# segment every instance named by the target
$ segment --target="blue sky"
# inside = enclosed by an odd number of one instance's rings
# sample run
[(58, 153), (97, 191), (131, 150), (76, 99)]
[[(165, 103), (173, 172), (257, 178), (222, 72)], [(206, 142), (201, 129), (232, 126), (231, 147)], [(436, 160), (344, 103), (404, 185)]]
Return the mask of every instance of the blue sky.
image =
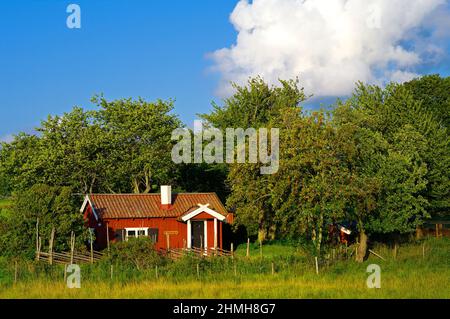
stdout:
[[(186, 123), (193, 122), (196, 113), (208, 111), (214, 95), (218, 75), (208, 71), (212, 61), (207, 58), (207, 53), (231, 44), (236, 33), (227, 19), (237, 1), (226, 0), (216, 1), (201, 0), (189, 1), (180, 0), (168, 1), (159, 0), (145, 1), (60, 1), (40, 0), (36, 1), (7, 1), (0, 3), (0, 35), (2, 46), (0, 52), (0, 138), (22, 130), (30, 131), (50, 114), (60, 114), (71, 109), (75, 105), (92, 108), (89, 101), (92, 94), (103, 92), (108, 99), (141, 96), (150, 100), (158, 98), (176, 98), (176, 111)], [(68, 29), (66, 25), (66, 8), (69, 3), (78, 3), (81, 8), (81, 29)]]
[[(236, 8), (237, 0), (171, 0), (132, 0), (88, 0), (65, 1), (53, 0), (37, 0), (33, 1), (2, 1), (0, 7), (0, 140), (20, 131), (30, 132), (49, 114), (61, 114), (76, 106), (91, 108), (90, 97), (96, 93), (103, 93), (109, 99), (140, 96), (148, 100), (176, 98), (175, 110), (189, 126), (196, 117), (196, 113), (209, 112), (212, 100), (220, 102), (217, 89), (235, 75), (235, 69), (264, 74), (264, 65), (254, 70), (252, 65), (240, 65), (238, 61), (233, 61), (232, 69), (227, 70), (227, 58), (234, 57), (272, 53), (270, 49), (249, 46), (242, 42), (234, 47), (239, 33), (236, 29), (249, 24), (247, 16), (262, 7)], [(421, 63), (403, 71), (418, 74), (437, 72), (449, 76), (449, 58), (450, 46), (448, 42), (443, 46), (439, 63)], [(81, 6), (81, 29), (69, 29), (66, 25), (66, 8), (71, 2)], [(277, 56), (286, 66), (297, 56), (304, 55), (303, 50)], [(228, 48), (225, 56), (212, 58), (207, 56), (222, 48)], [(328, 104), (332, 98), (315, 99), (316, 105), (323, 101)], [(288, 25), (284, 30), (297, 30), (297, 25)], [(406, 38), (405, 43), (419, 43)], [(209, 70), (214, 64), (219, 72)], [(445, 36), (435, 40), (441, 44)], [(448, 2), (444, 10), (450, 11)], [(246, 78), (248, 73), (238, 74)], [(229, 19), (232, 12), (235, 18)], [(282, 17), (279, 23), (285, 23)], [(442, 15), (444, 22), (447, 15)], [(276, 6), (270, 10), (278, 10)]]

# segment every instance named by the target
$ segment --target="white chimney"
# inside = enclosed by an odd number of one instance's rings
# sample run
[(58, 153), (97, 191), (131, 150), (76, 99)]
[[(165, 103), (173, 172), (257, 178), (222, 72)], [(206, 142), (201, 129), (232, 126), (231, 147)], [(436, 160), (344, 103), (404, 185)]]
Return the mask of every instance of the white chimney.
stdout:
[(162, 185), (161, 188), (161, 204), (164, 205), (170, 205), (171, 203), (171, 186), (169, 185)]

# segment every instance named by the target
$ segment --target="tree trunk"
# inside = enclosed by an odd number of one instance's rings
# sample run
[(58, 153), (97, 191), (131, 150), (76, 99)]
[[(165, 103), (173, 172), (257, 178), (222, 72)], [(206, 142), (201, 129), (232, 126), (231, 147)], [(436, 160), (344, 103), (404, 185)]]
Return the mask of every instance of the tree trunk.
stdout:
[(364, 231), (361, 231), (359, 235), (359, 245), (357, 249), (356, 260), (356, 261), (360, 263), (363, 262), (367, 252), (367, 245), (368, 237)]
[(145, 179), (144, 177), (145, 181), (144, 181), (145, 183), (145, 189), (143, 193), (147, 194), (148, 193), (151, 191), (151, 173), (146, 171), (144, 174), (145, 174)]
[(264, 242), (266, 238), (266, 235), (267, 233), (265, 228), (263, 224), (262, 226), (261, 223), (258, 230), (258, 241)]
[(276, 225), (275, 223), (271, 223), (273, 224), (269, 227), (268, 236), (270, 240), (275, 240), (276, 236)]
[(137, 178), (133, 178), (132, 180), (133, 188), (133, 193), (138, 194), (140, 193), (139, 184), (139, 182)]
[(258, 232), (258, 240), (262, 242), (264, 242), (266, 238), (266, 233), (265, 229), (259, 229)]
[(321, 247), (323, 232), (323, 220), (324, 218), (322, 212), (319, 217), (318, 226), (318, 231), (316, 244), (317, 256), (320, 256), (321, 251)]
[(107, 186), (108, 192), (112, 194), (116, 194), (116, 192), (109, 186)]
[(311, 235), (311, 239), (315, 247), (316, 243), (316, 230), (313, 226), (312, 228)]
[(320, 256), (321, 250), (322, 234), (322, 227), (319, 227), (319, 230), (317, 238), (316, 245), (317, 256)]
[(416, 239), (419, 240), (423, 238), (424, 236), (424, 232), (422, 227), (421, 226), (417, 226), (416, 229)]
[(94, 176), (91, 181), (89, 189), (89, 193), (92, 194), (93, 192), (94, 187), (96, 180), (96, 176)]

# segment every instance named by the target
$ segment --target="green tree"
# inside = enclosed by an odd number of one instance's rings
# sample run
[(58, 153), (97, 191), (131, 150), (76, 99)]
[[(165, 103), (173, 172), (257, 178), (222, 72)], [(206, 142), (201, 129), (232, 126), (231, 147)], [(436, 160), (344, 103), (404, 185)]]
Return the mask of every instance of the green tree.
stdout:
[(349, 174), (340, 156), (339, 141), (335, 130), (331, 123), (327, 114), (323, 112), (315, 112), (310, 115), (301, 116), (294, 110), (285, 110), (280, 123), (282, 130), (280, 145), (281, 152), (280, 168), (277, 174), (270, 177), (274, 186), (272, 204), (276, 214), (276, 219), (284, 236), (305, 236), (311, 238), (316, 249), (316, 253), (320, 254), (327, 224), (342, 220), (344, 216), (345, 198), (343, 189), (348, 182)]
[(112, 144), (108, 141), (105, 130), (95, 122), (96, 112), (86, 112), (76, 106), (72, 111), (61, 116), (49, 116), (47, 120), (42, 122), (41, 126), (37, 130), (40, 134), (40, 147), (34, 156), (35, 160), (35, 165), (40, 168), (42, 178), (42, 182), (50, 185), (65, 186), (69, 186), (81, 193), (91, 193), (95, 190), (102, 189), (104, 182), (104, 172), (108, 157), (112, 150)]
[(428, 75), (417, 78), (405, 83), (404, 86), (412, 92), (415, 100), (421, 101), (422, 105), (428, 110), (433, 113), (436, 118), (448, 129), (450, 125), (450, 77), (444, 77), (444, 78), (437, 74)]
[(8, 230), (0, 235), (0, 244), (3, 255), (22, 255), (33, 259), (36, 245), (36, 224), (39, 219), (39, 235), (42, 239), (42, 250), (47, 250), (48, 248), (52, 228), (55, 228), (54, 251), (64, 251), (70, 249), (70, 235), (73, 230), (77, 238), (77, 247), (80, 249), (84, 247), (84, 241), (88, 238), (87, 234), (87, 230), (84, 226), (83, 216), (79, 212), (78, 197), (72, 195), (72, 190), (67, 187), (54, 187), (38, 184), (33, 186), (28, 190), (18, 192), (13, 198), (13, 207), (10, 216), (2, 221), (3, 228)]
[[(298, 81), (280, 81), (280, 87), (270, 86), (258, 77), (249, 80), (246, 86), (234, 85), (235, 91), (234, 95), (224, 100), (224, 106), (214, 105), (213, 113), (200, 115), (209, 124), (224, 131), (228, 128), (240, 128), (244, 129), (264, 127), (270, 129), (281, 114), (287, 109), (295, 108), (297, 112), (301, 113), (300, 103), (306, 99), (302, 88), (298, 88)], [(236, 164), (228, 165), (229, 173), (227, 179), (230, 190), (230, 194), (227, 200), (227, 205), (236, 212), (236, 225), (244, 225), (251, 236), (257, 235), (259, 240), (274, 239), (276, 232), (275, 214), (271, 204), (273, 184), (269, 176), (260, 174), (260, 164)]]
[(170, 157), (172, 144), (171, 131), (181, 126), (181, 123), (176, 115), (172, 114), (173, 102), (159, 100), (153, 103), (146, 102), (142, 99), (135, 100), (127, 99), (108, 101), (100, 95), (93, 99), (101, 109), (93, 111), (86, 111), (76, 106), (72, 111), (59, 116), (49, 116), (37, 129), (38, 135), (19, 134), (11, 143), (3, 143), (0, 150), (0, 170), (1, 184), (11, 192), (25, 190), (36, 184), (45, 184), (55, 186), (68, 186), (78, 193), (107, 192), (149, 192), (155, 190), (158, 183), (169, 183), (176, 180), (179, 173)]
[[(423, 107), (404, 86), (392, 84), (383, 89), (378, 87), (359, 84), (353, 96), (344, 103), (340, 103), (335, 111), (334, 118), (335, 124), (346, 133), (348, 144), (352, 146), (347, 158), (354, 182), (350, 184), (350, 210), (358, 223), (358, 228), (360, 235), (360, 247), (357, 258), (360, 262), (366, 253), (367, 243), (367, 236), (374, 232), (381, 233), (397, 232), (402, 233), (410, 232), (422, 224), (424, 219), (429, 216), (431, 193), (436, 184), (437, 177), (433, 173), (436, 169), (435, 162), (440, 161), (447, 162), (445, 152), (432, 150), (432, 145), (439, 143), (448, 144), (448, 139), (435, 140), (444, 135), (445, 131), (436, 121), (432, 114)], [(440, 181), (448, 179), (448, 172), (440, 171), (444, 176)], [(448, 193), (438, 198), (444, 201)], [(436, 159), (436, 154), (440, 154)]]
[(111, 151), (108, 155), (107, 162), (105, 166), (107, 183), (111, 184), (110, 189), (114, 189), (113, 185), (119, 184), (124, 180), (130, 183), (133, 193), (148, 193), (155, 190), (158, 184), (170, 182), (176, 178), (172, 173), (176, 171), (175, 165), (171, 159), (171, 134), (173, 130), (182, 126), (177, 116), (170, 113), (173, 109), (173, 101), (166, 101), (158, 100), (152, 104), (140, 98), (136, 100), (124, 99), (108, 101), (103, 96), (95, 96), (92, 101), (100, 107), (97, 118), (99, 125), (106, 131), (107, 139), (112, 145)]
[(23, 190), (29, 188), (34, 184), (42, 181), (41, 170), (36, 166), (35, 159), (35, 154), (40, 148), (39, 144), (40, 142), (37, 136), (20, 133), (14, 137), (13, 141), (9, 143), (1, 142), (0, 155), (0, 176), (3, 180), (2, 184), (11, 192), (15, 190)]

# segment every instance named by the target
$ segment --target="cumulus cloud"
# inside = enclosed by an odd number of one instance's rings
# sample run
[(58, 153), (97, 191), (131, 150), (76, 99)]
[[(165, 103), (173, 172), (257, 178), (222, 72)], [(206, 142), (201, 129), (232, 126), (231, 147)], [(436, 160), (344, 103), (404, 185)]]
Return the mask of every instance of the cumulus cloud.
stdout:
[(417, 67), (447, 54), (441, 46), (442, 39), (448, 39), (450, 30), (441, 26), (449, 23), (450, 13), (439, 8), (445, 7), (446, 0), (255, 0), (251, 2), (240, 0), (229, 17), (238, 34), (236, 43), (229, 48), (223, 48), (212, 53), (214, 64), (213, 69), (221, 73), (222, 78), (218, 94), (226, 97), (230, 92), (230, 81), (242, 84), (251, 76), (259, 75), (272, 84), (276, 84), (279, 79), (293, 78), (298, 76), (307, 93), (312, 93), (317, 96), (343, 96), (351, 93), (356, 80), (381, 85), (389, 81), (403, 82), (415, 77)]

